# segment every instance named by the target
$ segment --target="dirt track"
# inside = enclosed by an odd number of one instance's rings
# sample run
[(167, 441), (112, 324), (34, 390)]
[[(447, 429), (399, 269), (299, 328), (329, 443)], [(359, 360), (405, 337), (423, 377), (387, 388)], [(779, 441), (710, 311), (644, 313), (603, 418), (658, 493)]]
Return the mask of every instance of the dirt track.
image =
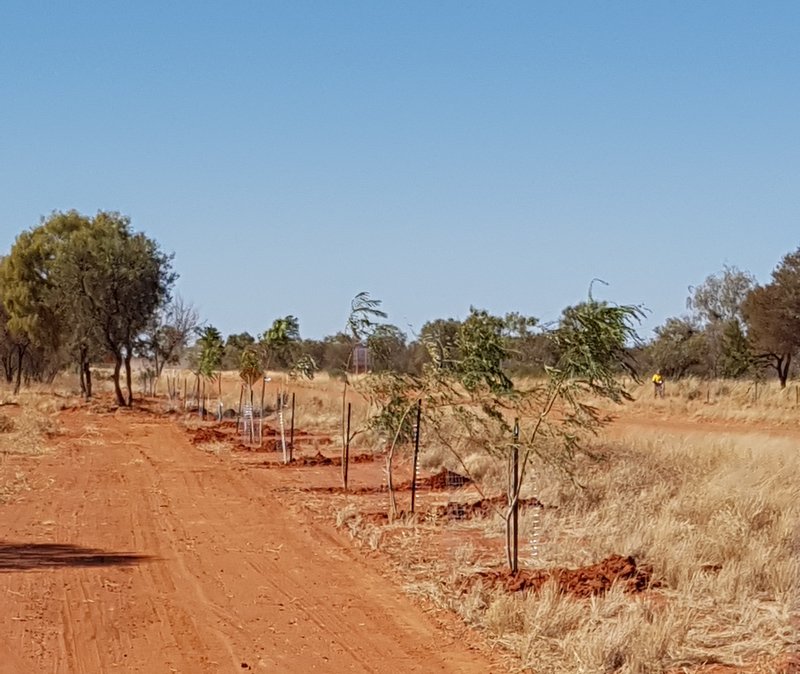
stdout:
[(32, 489), (0, 508), (0, 674), (33, 672), (93, 674), (104, 672), (186, 673), (261, 672), (456, 672), (463, 674), (503, 671), (432, 620), (329, 530), (280, 502), (281, 471), (242, 471), (191, 446), (184, 433), (170, 421), (133, 413), (99, 416), (77, 411), (61, 414), (67, 430), (57, 451), (37, 459), (10, 459), (24, 470)]

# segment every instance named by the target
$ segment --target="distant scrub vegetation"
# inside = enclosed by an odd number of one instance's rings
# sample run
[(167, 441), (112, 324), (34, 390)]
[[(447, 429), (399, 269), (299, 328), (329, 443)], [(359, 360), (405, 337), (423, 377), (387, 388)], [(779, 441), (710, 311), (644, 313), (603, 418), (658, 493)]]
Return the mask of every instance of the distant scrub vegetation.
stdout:
[[(539, 375), (559, 362), (558, 348), (539, 319), (514, 313), (496, 317), (475, 308), (465, 321), (442, 317), (428, 322), (413, 336), (383, 320), (358, 345), (365, 357), (353, 359), (354, 337), (347, 329), (321, 339), (302, 339), (296, 317), (277, 318), (263, 334), (254, 336), (246, 332), (223, 336), (211, 326), (201, 327), (195, 307), (172, 295), (177, 274), (172, 270), (172, 256), (161, 251), (157, 242), (134, 229), (126, 215), (102, 211), (91, 217), (72, 211), (53, 213), (38, 225), (20, 233), (0, 264), (0, 367), (5, 380), (18, 388), (25, 383), (47, 381), (68, 367), (79, 372), (83, 395), (92, 395), (92, 365), (112, 366), (117, 403), (129, 406), (133, 399), (131, 359), (145, 358), (150, 375), (157, 379), (166, 364), (183, 364), (205, 377), (217, 370), (300, 369), (307, 375), (317, 369), (336, 375), (359, 366), (371, 371), (418, 374), (434, 359), (444, 368), (467, 359), (461, 337), (465, 324), (479, 315), (503, 341), (504, 371), (511, 375)], [(671, 379), (687, 376), (736, 378), (774, 376), (785, 386), (800, 344), (800, 248), (781, 259), (768, 283), (760, 285), (750, 273), (728, 266), (689, 290), (686, 315), (668, 318), (650, 340), (628, 345), (632, 362), (639, 373), (658, 370)], [(573, 308), (566, 308), (558, 324), (568, 322)]]

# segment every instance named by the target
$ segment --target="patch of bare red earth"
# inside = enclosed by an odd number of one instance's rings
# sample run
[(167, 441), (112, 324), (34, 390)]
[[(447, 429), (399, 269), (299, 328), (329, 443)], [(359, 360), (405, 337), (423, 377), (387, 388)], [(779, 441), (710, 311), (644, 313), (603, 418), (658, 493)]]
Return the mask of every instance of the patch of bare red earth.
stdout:
[(468, 579), (469, 585), (479, 581), (485, 586), (501, 588), (508, 592), (539, 591), (548, 582), (553, 581), (562, 593), (582, 598), (603, 594), (617, 584), (630, 593), (642, 592), (654, 586), (651, 569), (643, 565), (638, 565), (633, 557), (625, 557), (618, 555), (613, 555), (598, 563), (577, 569), (559, 568), (530, 570), (521, 568), (516, 574), (508, 571), (491, 570), (482, 572)]
[(0, 506), (0, 635), (0, 671), (4, 674), (129, 672), (207, 674), (250, 670), (268, 672), (499, 672), (505, 669), (470, 647), (467, 632), (446, 620), (435, 622), (342, 539), (292, 504), (283, 488), (285, 471), (236, 470), (223, 458), (196, 450), (173, 421), (140, 412), (76, 409), (60, 415), (65, 430), (56, 452), (43, 457), (18, 459), (34, 489)]

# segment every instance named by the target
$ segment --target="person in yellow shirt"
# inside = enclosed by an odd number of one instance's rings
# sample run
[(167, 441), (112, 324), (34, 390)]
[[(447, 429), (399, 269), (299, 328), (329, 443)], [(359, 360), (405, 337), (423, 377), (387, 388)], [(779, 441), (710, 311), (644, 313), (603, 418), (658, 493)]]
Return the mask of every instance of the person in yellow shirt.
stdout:
[(654, 398), (664, 398), (664, 380), (659, 370), (652, 376), (652, 381), (654, 385)]

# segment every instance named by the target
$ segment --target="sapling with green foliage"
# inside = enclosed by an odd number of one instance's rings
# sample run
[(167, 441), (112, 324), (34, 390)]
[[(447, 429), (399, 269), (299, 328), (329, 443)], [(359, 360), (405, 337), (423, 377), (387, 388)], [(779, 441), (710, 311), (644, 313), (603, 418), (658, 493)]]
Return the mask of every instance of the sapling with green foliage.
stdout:
[[(375, 426), (394, 431), (388, 462), (390, 515), (398, 514), (391, 482), (393, 447), (407, 436), (411, 414), (419, 399), (422, 403), (427, 439), (447, 449), (467, 476), (472, 477), (467, 455), (478, 452), (499, 463), (500, 470), (509, 471), (515, 448), (519, 455), (519, 480), (508, 480), (506, 506), (503, 512), (506, 525), (506, 552), (510, 569), (516, 572), (517, 564), (513, 513), (533, 460), (559, 467), (567, 477), (572, 476), (573, 460), (587, 436), (595, 433), (607, 418), (586, 400), (590, 397), (622, 402), (630, 397), (618, 378), (621, 371), (637, 378), (628, 350), (637, 339), (634, 325), (643, 316), (640, 307), (614, 305), (591, 298), (587, 301), (565, 310), (557, 327), (541, 332), (551, 343), (558, 362), (545, 368), (546, 376), (533, 382), (516, 385), (505, 369), (510, 356), (509, 339), (514, 323), (474, 307), (459, 328), (454, 349), (448, 351), (446, 362), (441, 357), (440, 343), (432, 345), (431, 357), (420, 376), (387, 372), (369, 378), (362, 386), (378, 411), (371, 417)], [(514, 435), (515, 420), (519, 420), (519, 436)], [(518, 323), (519, 315), (509, 320)]]
[(200, 332), (200, 336), (197, 341), (198, 355), (196, 369), (198, 396), (198, 404), (201, 416), (203, 415), (204, 401), (204, 386), (201, 394), (201, 380), (212, 382), (217, 381), (221, 386), (221, 374), (220, 370), (224, 348), (224, 343), (220, 331), (213, 326), (205, 326)]
[(346, 358), (342, 368), (343, 383), (341, 409), (341, 434), (343, 447), (348, 444), (352, 437), (347, 437), (346, 420), (347, 394), (350, 383), (349, 375), (353, 357), (356, 347), (364, 345), (378, 329), (382, 325), (380, 321), (387, 318), (387, 314), (380, 309), (381, 301), (371, 298), (368, 292), (362, 291), (351, 300), (350, 312), (347, 319), (345, 335), (348, 340), (348, 349)]

